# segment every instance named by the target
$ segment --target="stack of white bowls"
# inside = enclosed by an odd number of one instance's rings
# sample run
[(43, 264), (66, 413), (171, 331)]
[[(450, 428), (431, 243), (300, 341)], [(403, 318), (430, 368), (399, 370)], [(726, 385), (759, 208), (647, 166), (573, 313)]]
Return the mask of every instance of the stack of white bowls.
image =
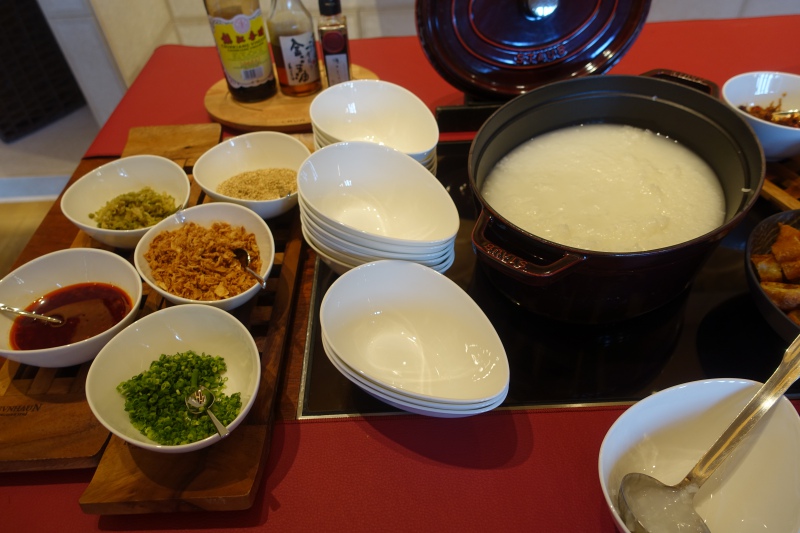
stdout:
[(370, 395), (392, 406), (412, 413), (445, 418), (464, 417), (483, 413), (500, 406), (507, 396), (510, 374), (505, 350), (492, 324), (471, 297), (447, 277), (414, 263), (386, 260), (367, 264), (349, 271), (334, 282), (324, 296), (320, 310), (320, 323), (323, 346), (328, 359), (345, 377)]
[(455, 256), (454, 244), (460, 221), (456, 206), (449, 194), (436, 178), (407, 155), (395, 149), (368, 142), (342, 142), (321, 148), (309, 156), (298, 171), (298, 200), (304, 239), (335, 272), (341, 274), (362, 264), (384, 259), (394, 259), (418, 263), (442, 273), (453, 264)]
[(315, 97), (310, 106), (310, 113), (315, 149), (345, 141), (366, 141), (394, 148), (408, 155), (435, 175), (437, 168), (437, 157), (436, 148), (439, 138), (438, 124), (433, 114), (423, 101), (405, 88), (389, 82), (378, 80), (354, 80), (330, 86)]

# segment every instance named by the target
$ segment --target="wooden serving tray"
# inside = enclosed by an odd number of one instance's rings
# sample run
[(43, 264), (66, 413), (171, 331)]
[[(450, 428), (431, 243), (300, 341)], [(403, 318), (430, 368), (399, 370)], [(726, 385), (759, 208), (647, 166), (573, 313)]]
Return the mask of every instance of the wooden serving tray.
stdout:
[[(0, 358), (0, 472), (51, 470), (97, 467), (110, 433), (96, 420), (85, 399), (85, 380), (90, 363), (68, 368), (40, 368)], [(134, 128), (130, 132), (124, 155), (149, 153), (171, 158), (183, 166), (190, 165), (203, 153), (221, 140), (221, 127), (217, 124)], [(73, 243), (73, 247), (94, 247), (110, 249), (80, 232)], [(141, 313), (148, 312), (147, 306), (143, 306)]]
[(766, 172), (766, 177), (762, 192), (762, 196), (778, 207), (782, 210), (793, 210), (800, 209), (800, 156), (798, 156), (779, 162), (767, 163)]
[[(94, 417), (86, 402), (84, 386), (90, 363), (66, 369), (44, 369), (4, 360), (0, 370), (0, 471), (46, 470), (97, 467), (92, 480), (79, 500), (82, 511), (92, 514), (133, 514), (198, 510), (242, 510), (253, 505), (268, 453), (280, 372), (287, 347), (301, 264), (302, 238), (298, 215), (294, 210), (281, 217), (268, 221), (275, 241), (276, 255), (266, 288), (248, 303), (232, 312), (251, 332), (262, 356), (262, 376), (255, 402), (245, 421), (227, 438), (213, 446), (188, 454), (161, 454), (137, 448), (110, 434)], [(146, 153), (170, 157), (190, 172), (195, 160), (221, 139), (221, 126), (217, 124), (138, 128), (132, 129), (123, 155)], [(145, 285), (140, 310), (141, 317), (169, 304)], [(110, 249), (80, 231), (71, 246)], [(192, 180), (190, 206), (207, 201), (204, 194)]]
[[(311, 124), (309, 109), (312, 101), (318, 93), (302, 97), (291, 97), (283, 95), (280, 91), (273, 97), (261, 102), (245, 103), (234, 101), (229, 92), (224, 77), (211, 87), (205, 95), (204, 103), (207, 111), (214, 120), (228, 127), (242, 131), (275, 131), (290, 133), (311, 132)], [(353, 64), (351, 70), (353, 79), (379, 79), (375, 73), (363, 67)], [(328, 87), (324, 67), (320, 62), (320, 70), (324, 88)]]

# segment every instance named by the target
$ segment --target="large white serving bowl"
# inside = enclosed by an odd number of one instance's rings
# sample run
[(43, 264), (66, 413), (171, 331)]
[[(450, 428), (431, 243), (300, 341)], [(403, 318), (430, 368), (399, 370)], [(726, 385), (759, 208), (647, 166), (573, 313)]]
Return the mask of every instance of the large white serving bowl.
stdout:
[(227, 139), (205, 152), (196, 162), (193, 169), (194, 180), (206, 194), (216, 201), (222, 201), (237, 204), (251, 209), (263, 218), (274, 218), (292, 209), (297, 203), (297, 196), (296, 192), (282, 198), (271, 200), (249, 200), (228, 196), (217, 192), (218, 186), (227, 179), (242, 172), (271, 168), (285, 168), (297, 171), (305, 159), (310, 155), (310, 151), (305, 144), (290, 135), (278, 132), (252, 132)]
[(331, 143), (343, 141), (366, 141), (392, 147), (419, 160), (424, 160), (435, 149), (439, 139), (438, 125), (432, 112), (422, 100), (406, 89), (390, 82), (379, 80), (351, 80), (325, 89), (313, 99), (309, 111), (312, 127), (317, 137), (324, 142)]
[(168, 194), (174, 198), (178, 209), (184, 208), (189, 200), (190, 190), (190, 182), (184, 170), (174, 162), (164, 157), (152, 155), (137, 155), (123, 158), (107, 163), (85, 174), (66, 189), (61, 198), (60, 205), (62, 212), (68, 220), (95, 240), (113, 247), (132, 250), (150, 227), (128, 230), (101, 229), (89, 215), (96, 212), (109, 201), (122, 194), (138, 191), (146, 187), (152, 188), (155, 192)]
[(741, 115), (753, 129), (763, 149), (767, 161), (779, 161), (800, 154), (800, 128), (791, 127), (760, 119), (739, 108), (739, 106), (751, 107), (755, 105), (766, 107), (770, 105), (777, 105), (780, 99), (782, 110), (800, 110), (800, 75), (773, 71), (755, 71), (737, 75), (726, 81), (722, 88), (722, 98)]
[(91, 338), (59, 347), (30, 350), (12, 350), (10, 338), (11, 328), (16, 316), (8, 313), (0, 313), (0, 356), (29, 365), (52, 368), (73, 366), (92, 360), (106, 343), (125, 327), (136, 319), (142, 294), (142, 283), (138, 273), (128, 261), (116, 254), (104, 250), (88, 248), (72, 248), (49, 253), (24, 264), (0, 280), (0, 302), (13, 307), (24, 309), (38, 299), (58, 289), (81, 283), (103, 283), (115, 286), (127, 294), (131, 302), (131, 310), (113, 327)]
[(244, 419), (255, 401), (260, 380), (260, 358), (256, 344), (248, 330), (237, 318), (218, 308), (196, 304), (165, 308), (148, 315), (127, 327), (102, 349), (90, 367), (86, 380), (86, 397), (91, 410), (105, 428), (128, 443), (148, 450), (167, 453), (184, 453), (206, 447), (219, 441), (220, 437), (216, 434), (194, 443), (170, 446), (158, 444), (144, 435), (132, 425), (128, 414), (124, 409), (124, 397), (115, 389), (119, 384), (146, 370), (163, 354), (171, 355), (188, 351), (222, 357), (227, 365), (225, 394), (241, 393), (242, 406), (240, 413), (227, 427), (232, 432)]
[(370, 235), (372, 239), (393, 244), (435, 246), (453, 239), (459, 227), (459, 216), (451, 197), (436, 178), (407, 155), (388, 147), (366, 142), (345, 142), (327, 146), (313, 153), (303, 164), (298, 173), (298, 190), (305, 206), (330, 223), (358, 234)]
[[(606, 502), (620, 531), (628, 532), (617, 512), (617, 494), (622, 477), (629, 472), (640, 472), (651, 475), (668, 484), (679, 482), (727, 427), (762, 384), (742, 379), (711, 379), (683, 384), (663, 390), (638, 402), (623, 413), (606, 434), (600, 449), (598, 465), (600, 482)], [(712, 531), (723, 531), (727, 533), (749, 533), (755, 531), (800, 531), (800, 453), (800, 418), (791, 403), (785, 397), (780, 399), (726, 464), (701, 487), (694, 500), (698, 511)]]
[(455, 283), (432, 269), (413, 262), (387, 260), (365, 264), (346, 272), (333, 283), (323, 298), (320, 311), (321, 331), (337, 355), (349, 366), (385, 388), (395, 389), (414, 397), (439, 401), (473, 403), (496, 398), (509, 383), (509, 367), (504, 347), (492, 324), (473, 300)]
[(139, 242), (134, 252), (134, 263), (139, 273), (146, 283), (161, 296), (175, 304), (187, 304), (194, 303), (207, 305), (226, 310), (230, 310), (242, 305), (254, 297), (261, 288), (256, 279), (253, 277), (253, 285), (247, 290), (237, 295), (225, 299), (205, 301), (189, 299), (170, 293), (159, 287), (152, 275), (152, 271), (144, 256), (154, 238), (162, 232), (176, 230), (186, 223), (192, 222), (207, 228), (216, 222), (225, 222), (235, 227), (242, 226), (250, 233), (254, 234), (261, 258), (261, 268), (258, 273), (266, 279), (274, 264), (275, 248), (273, 236), (267, 223), (255, 212), (237, 204), (219, 202), (199, 205), (182, 210), (152, 227)]

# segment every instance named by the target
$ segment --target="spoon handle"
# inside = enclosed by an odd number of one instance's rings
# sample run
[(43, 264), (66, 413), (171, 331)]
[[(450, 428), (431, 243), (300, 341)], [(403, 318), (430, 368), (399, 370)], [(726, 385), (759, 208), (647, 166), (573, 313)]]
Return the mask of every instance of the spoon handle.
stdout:
[(775, 403), (800, 376), (800, 336), (798, 336), (787, 349), (780, 364), (773, 374), (763, 385), (737, 416), (728, 428), (716, 441), (679, 485), (685, 487), (693, 487), (697, 489), (705, 482), (744, 439), (750, 431)]
[(210, 410), (206, 410), (206, 412), (212, 421), (216, 428), (218, 433), (222, 438), (226, 437), (229, 433), (228, 428), (222, 424), (216, 416)]
[(53, 323), (55, 324), (59, 324), (63, 321), (59, 318), (51, 317), (47, 316), (36, 313), (28, 312), (21, 309), (6, 305), (7, 304), (0, 304), (0, 311), (8, 312), (22, 316)]

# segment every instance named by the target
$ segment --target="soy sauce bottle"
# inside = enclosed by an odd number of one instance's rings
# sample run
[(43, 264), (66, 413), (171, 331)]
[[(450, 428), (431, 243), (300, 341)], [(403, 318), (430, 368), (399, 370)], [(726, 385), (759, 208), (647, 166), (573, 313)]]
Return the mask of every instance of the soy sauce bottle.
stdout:
[(260, 7), (259, 0), (204, 0), (216, 46), (225, 74), (228, 88), (231, 95), (235, 100), (243, 102), (254, 102), (268, 99), (277, 93), (277, 86), (272, 66), (265, 22)]
[(320, 91), (322, 86), (320, 75), (314, 31), (311, 15), (300, 0), (274, 0), (268, 22), (269, 34), (281, 92), (288, 96), (306, 96)]

